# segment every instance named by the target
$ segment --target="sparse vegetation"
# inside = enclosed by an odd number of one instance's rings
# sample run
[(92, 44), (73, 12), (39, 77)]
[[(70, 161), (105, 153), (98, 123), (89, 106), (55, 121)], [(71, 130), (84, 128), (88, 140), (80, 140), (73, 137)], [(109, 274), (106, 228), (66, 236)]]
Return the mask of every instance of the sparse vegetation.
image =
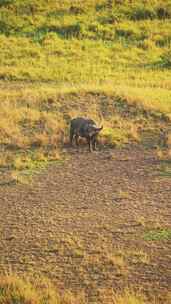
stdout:
[[(138, 304), (141, 298), (145, 303), (155, 304), (170, 303), (167, 299), (170, 255), (168, 243), (170, 240), (166, 232), (170, 230), (162, 227), (170, 226), (168, 214), (170, 182), (158, 176), (157, 184), (152, 174), (156, 169), (156, 162), (153, 157), (154, 151), (130, 147), (125, 149), (106, 149), (97, 154), (81, 153), (75, 153), (71, 156), (69, 161), (65, 161), (61, 167), (54, 165), (44, 171), (35, 178), (34, 183), (27, 185), (1, 186), (0, 201), (1, 210), (0, 217), (0, 233), (3, 246), (0, 246), (0, 269), (11, 269), (19, 275), (26, 273), (26, 278), (29, 278), (29, 273), (40, 273), (51, 278), (58, 287), (60, 294), (69, 289), (66, 298), (71, 303), (90, 303), (94, 301), (105, 304), (122, 301), (134, 299)], [(31, 280), (33, 289), (36, 298), (39, 293), (35, 287), (35, 283)], [(130, 297), (126, 297), (124, 292), (125, 288), (129, 289)], [(108, 158), (110, 150), (114, 153), (114, 158)], [(77, 295), (84, 298), (77, 301)], [(158, 240), (150, 241), (157, 235)], [(151, 171), (146, 171), (150, 163)], [(151, 287), (147, 293), (147, 285)], [(92, 163), (94, 171), (92, 175)], [(152, 280), (154, 274), (156, 279)], [(138, 292), (140, 285), (142, 289)], [(155, 194), (159, 192), (159, 197)]]

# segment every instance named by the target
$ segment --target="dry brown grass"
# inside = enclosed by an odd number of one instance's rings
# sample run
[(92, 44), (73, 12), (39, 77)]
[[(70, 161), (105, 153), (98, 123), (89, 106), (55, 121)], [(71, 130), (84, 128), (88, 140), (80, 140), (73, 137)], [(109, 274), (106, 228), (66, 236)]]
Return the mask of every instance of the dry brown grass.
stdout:
[[(85, 295), (82, 291), (79, 295), (75, 295), (69, 291), (69, 290), (59, 294), (56, 289), (54, 285), (46, 278), (42, 276), (38, 278), (32, 277), (24, 277), (20, 278), (13, 274), (7, 274), (9, 275), (0, 276), (0, 304), (13, 304), (17, 303), (24, 304), (62, 304), (84, 304), (88, 303)], [(107, 288), (105, 289), (99, 289), (99, 297), (102, 302), (114, 304), (146, 304), (148, 303), (145, 297), (141, 292), (135, 292), (130, 289), (125, 289), (125, 291), (121, 293), (117, 293), (112, 289)], [(168, 295), (168, 301), (169, 299), (169, 293)], [(157, 303), (155, 300), (153, 303)]]
[(45, 304), (43, 303), (50, 304), (86, 304), (85, 298), (83, 293), (75, 297), (70, 291), (64, 291), (63, 294), (59, 294), (56, 289), (54, 285), (48, 279), (44, 277), (34, 277), (30, 276), (20, 277), (13, 274), (8, 274), (10, 275), (0, 276), (0, 303), (3, 304), (9, 304), (7, 303), (13, 304), (17, 303), (24, 304)]
[(129, 291), (131, 290), (124, 290), (126, 291), (122, 294), (120, 294), (114, 295), (114, 302), (112, 303), (121, 304), (145, 304), (147, 303), (145, 299), (142, 295), (143, 294), (137, 294), (139, 293), (135, 294), (136, 293)]
[[(69, 86), (62, 86), (56, 89), (55, 85), (29, 84), (27, 86), (23, 83), (18, 83), (14, 84), (1, 82), (0, 93), (0, 103), (1, 107), (0, 120), (0, 143), (3, 148), (0, 157), (1, 166), (7, 166), (20, 171), (28, 168), (32, 161), (26, 161), (27, 156), (22, 157), (22, 153), (18, 153), (17, 150), (21, 150), (25, 153), (29, 152), (28, 158), (33, 158), (35, 153), (37, 158), (40, 156), (39, 160), (43, 161), (43, 158), (50, 160), (56, 159), (56, 151), (61, 148), (61, 144), (68, 143), (69, 123), (70, 119), (76, 116), (88, 116), (92, 118), (99, 124), (103, 124), (104, 128), (100, 136), (100, 143), (121, 147), (126, 144), (131, 143), (140, 143), (145, 140), (141, 134), (145, 129), (149, 135), (149, 129), (156, 130), (161, 126), (167, 129), (167, 124), (159, 118), (157, 122), (150, 113), (146, 116), (146, 112), (143, 112), (144, 103), (140, 101), (135, 103), (135, 100), (131, 101), (130, 95), (132, 91), (126, 96), (126, 90), (123, 96), (121, 87), (113, 87), (111, 83), (102, 86), (94, 85), (83, 85), (79, 87)], [(156, 143), (159, 143), (160, 133), (155, 133)], [(148, 139), (149, 143), (154, 140), (154, 134), (151, 134)], [(14, 150), (11, 154), (11, 146)], [(166, 115), (168, 111), (163, 110)], [(105, 101), (105, 109), (104, 106), (104, 99)]]

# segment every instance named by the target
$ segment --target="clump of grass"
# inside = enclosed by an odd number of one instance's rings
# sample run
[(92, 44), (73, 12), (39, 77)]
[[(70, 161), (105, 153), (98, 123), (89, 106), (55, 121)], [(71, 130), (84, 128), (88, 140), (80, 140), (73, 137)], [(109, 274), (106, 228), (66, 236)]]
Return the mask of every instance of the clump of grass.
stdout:
[(134, 292), (131, 292), (131, 291), (127, 289), (123, 294), (120, 294), (114, 295), (114, 303), (119, 304), (146, 304), (147, 302), (142, 295)]
[(102, 140), (105, 143), (107, 143), (112, 146), (121, 146), (126, 143), (128, 143), (128, 136), (129, 136), (126, 130), (116, 129), (111, 128), (107, 127), (109, 128), (104, 128), (104, 129), (101, 134)]
[(161, 162), (160, 169), (161, 174), (165, 172), (166, 171), (170, 171), (170, 167), (171, 155), (171, 150), (170, 146), (168, 146), (164, 148), (161, 148), (160, 145), (157, 149), (156, 153), (158, 158)]
[(41, 148), (39, 149), (32, 150), (26, 151), (20, 151), (22, 152), (16, 154), (15, 156), (13, 153), (13, 157), (9, 165), (11, 179), (17, 183), (26, 183), (31, 182), (33, 175), (39, 173), (41, 170), (46, 168), (50, 163), (51, 162), (61, 164), (64, 160), (63, 156), (58, 152), (60, 151), (55, 149), (55, 150), (51, 149), (51, 150)]
[(119, 252), (115, 254), (107, 254), (107, 258), (110, 263), (115, 266), (120, 268), (120, 269), (124, 271), (125, 270), (126, 272), (126, 264), (125, 259), (121, 252)]
[(27, 282), (27, 283), (15, 276), (7, 276), (5, 277), (1, 277), (0, 280), (0, 302), (1, 304), (8, 303), (21, 303), (25, 304), (29, 302), (32, 303), (38, 303), (39, 299), (39, 297), (29, 282)]
[(141, 226), (146, 227), (147, 223), (147, 220), (142, 216), (140, 216), (136, 218), (136, 223)]
[(31, 277), (27, 278), (25, 277), (21, 278), (16, 275), (9, 275), (4, 276), (0, 276), (0, 304), (11, 303), (9, 304), (14, 304), (18, 303), (23, 304), (45, 304), (43, 303), (50, 304), (59, 304), (66, 303), (64, 304), (77, 303), (83, 303), (83, 296), (74, 297), (74, 295), (66, 291), (62, 294), (60, 296), (55, 287), (47, 278), (42, 277)]
[(150, 264), (150, 257), (147, 253), (142, 250), (132, 250), (134, 251), (130, 251), (129, 254), (130, 258), (132, 259), (133, 263), (137, 263)]
[(117, 193), (117, 198), (122, 199), (130, 199), (131, 197), (130, 193), (127, 191), (119, 190)]
[(150, 257), (147, 252), (144, 251), (140, 249), (135, 249), (129, 250), (119, 249), (118, 251), (118, 255), (122, 257), (122, 258), (125, 262), (125, 266), (127, 261), (127, 264), (129, 264), (129, 262), (137, 264), (137, 263), (150, 264)]
[(8, 275), (6, 276), (1, 276), (0, 279), (0, 302), (1, 304), (8, 303), (15, 304), (13, 303), (28, 304), (26, 303), (35, 304), (42, 304), (46, 302), (48, 304), (59, 304), (60, 302), (60, 298), (57, 292), (55, 292), (55, 289), (49, 281), (45, 280), (39, 281), (35, 281), (33, 285), (30, 280), (25, 278), (22, 279), (15, 275)]

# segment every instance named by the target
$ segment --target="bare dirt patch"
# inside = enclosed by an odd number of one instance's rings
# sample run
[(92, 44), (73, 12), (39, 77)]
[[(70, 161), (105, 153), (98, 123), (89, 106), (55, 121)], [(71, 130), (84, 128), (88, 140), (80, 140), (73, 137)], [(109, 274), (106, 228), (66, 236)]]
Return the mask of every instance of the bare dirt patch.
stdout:
[(167, 238), (153, 240), (143, 237), (151, 231), (170, 231), (171, 227), (170, 215), (171, 179), (160, 175), (159, 170), (160, 165), (152, 150), (146, 151), (140, 148), (130, 147), (120, 150), (109, 149), (89, 154), (85, 148), (81, 149), (79, 153), (73, 149), (69, 149), (69, 160), (60, 166), (52, 165), (35, 177), (32, 185), (0, 185), (0, 271), (9, 269), (20, 274), (28, 271), (40, 272), (51, 278), (55, 282), (59, 289), (68, 289), (76, 293), (85, 292), (89, 303), (109, 303), (113, 292), (121, 290), (127, 287), (143, 292), (151, 302), (155, 297), (159, 303), (165, 303), (171, 282), (171, 240)]

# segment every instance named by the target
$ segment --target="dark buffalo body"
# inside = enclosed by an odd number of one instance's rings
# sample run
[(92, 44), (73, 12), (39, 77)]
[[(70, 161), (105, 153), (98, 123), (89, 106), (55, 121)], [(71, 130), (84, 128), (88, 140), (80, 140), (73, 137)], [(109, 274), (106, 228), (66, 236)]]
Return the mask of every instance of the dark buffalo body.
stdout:
[(71, 145), (73, 142), (73, 138), (75, 138), (76, 144), (78, 147), (79, 145), (79, 137), (86, 138), (89, 146), (89, 151), (96, 150), (97, 137), (99, 133), (102, 129), (104, 127), (97, 127), (95, 123), (92, 119), (82, 118), (83, 117), (79, 117), (71, 120), (70, 131), (70, 139)]

